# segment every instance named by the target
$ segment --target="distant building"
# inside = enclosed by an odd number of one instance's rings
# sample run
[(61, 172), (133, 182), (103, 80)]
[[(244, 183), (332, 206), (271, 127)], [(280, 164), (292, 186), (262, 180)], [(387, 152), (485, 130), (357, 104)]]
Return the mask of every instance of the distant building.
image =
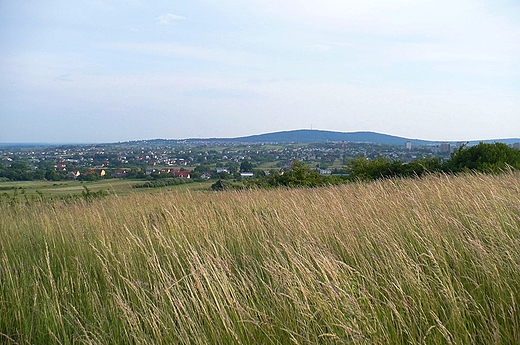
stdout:
[(440, 153), (447, 153), (451, 152), (451, 147), (449, 142), (445, 142), (440, 145)]
[(328, 176), (332, 174), (332, 171), (328, 169), (320, 169), (319, 172), (320, 175), (324, 176)]
[(68, 173), (67, 176), (70, 179), (75, 179), (80, 176), (80, 174), (79, 170), (75, 170), (73, 171)]
[(405, 149), (410, 150), (412, 149), (412, 142), (410, 141), (406, 141), (405, 145)]
[(520, 142), (515, 143), (513, 144), (513, 148), (518, 149), (520, 150)]
[(106, 173), (104, 169), (93, 169), (89, 171), (84, 173), (84, 175), (89, 175), (93, 174), (97, 175), (101, 177), (105, 176)]
[(115, 172), (111, 174), (111, 177), (116, 178), (124, 177), (128, 176), (128, 172), (124, 169), (120, 169)]
[(176, 177), (181, 178), (185, 178), (190, 179), (191, 177), (190, 172), (188, 171), (175, 171), (171, 173)]
[(243, 178), (250, 178), (254, 176), (253, 172), (243, 172), (239, 174), (241, 175), (240, 176)]

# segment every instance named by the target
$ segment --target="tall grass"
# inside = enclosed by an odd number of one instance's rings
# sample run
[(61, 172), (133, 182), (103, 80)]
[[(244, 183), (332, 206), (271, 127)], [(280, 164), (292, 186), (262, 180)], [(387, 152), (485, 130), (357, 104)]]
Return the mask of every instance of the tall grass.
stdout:
[(203, 193), (177, 192), (107, 198), (103, 200), (0, 205), (0, 343), (29, 344), (516, 344), (520, 343), (520, 174), (510, 173), (502, 175), (431, 176), (412, 180), (390, 180), (313, 189)]

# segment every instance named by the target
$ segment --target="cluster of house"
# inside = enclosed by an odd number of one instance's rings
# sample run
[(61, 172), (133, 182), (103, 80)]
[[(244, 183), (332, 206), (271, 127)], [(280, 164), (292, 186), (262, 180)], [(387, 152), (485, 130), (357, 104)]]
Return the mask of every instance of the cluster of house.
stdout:
[[(190, 171), (186, 170), (177, 169), (169, 168), (161, 168), (157, 169), (153, 168), (149, 168), (145, 171), (146, 175), (159, 174), (168, 174), (173, 177), (190, 179), (191, 175)], [(70, 171), (67, 175), (69, 179), (77, 179), (81, 175), (85, 176), (89, 175), (94, 174), (100, 177), (104, 177), (107, 173), (105, 169), (100, 168), (96, 168), (83, 173), (78, 170)], [(122, 178), (128, 176), (128, 170), (124, 169), (119, 169), (109, 175), (113, 178)], [(252, 172), (241, 172), (240, 175), (243, 178), (252, 178), (255, 174)], [(211, 173), (205, 172), (201, 174), (201, 178), (206, 179), (212, 179)], [(320, 169), (320, 175), (330, 175), (332, 171), (324, 169)], [(65, 165), (58, 164), (56, 167), (56, 170), (66, 170)], [(217, 173), (225, 172), (229, 174), (229, 170), (224, 168), (218, 168)], [(284, 172), (279, 172), (282, 174)]]
[[(100, 177), (102, 177), (106, 175), (106, 171), (103, 169), (92, 169), (88, 171), (83, 173), (84, 176), (94, 174)], [(116, 178), (121, 177), (125, 177), (128, 175), (128, 171), (124, 169), (119, 169), (111, 174), (111, 177)], [(81, 174), (79, 170), (73, 170), (66, 175), (70, 179), (74, 179), (78, 178)]]
[[(156, 169), (150, 168), (146, 170), (146, 175), (157, 174), (169, 174), (174, 177), (187, 178), (191, 178), (190, 171), (169, 168)], [(239, 174), (243, 178), (250, 178), (254, 176), (253, 172), (243, 172)], [(201, 173), (201, 178), (206, 179), (211, 179), (211, 174), (207, 172)], [(224, 172), (229, 173), (228, 169), (217, 169), (217, 173)]]
[[(177, 169), (164, 168), (162, 169), (147, 169), (146, 172), (147, 175), (156, 174), (169, 174), (174, 177), (185, 178), (191, 178), (190, 171), (181, 170)], [(83, 175), (89, 175), (94, 174), (100, 177), (107, 175), (105, 169), (93, 169), (83, 173)], [(119, 169), (111, 174), (111, 178), (119, 178), (128, 176), (128, 171), (124, 169)], [(75, 170), (68, 173), (67, 176), (71, 179), (75, 179), (81, 175), (80, 170)], [(208, 173), (205, 174), (208, 176), (203, 176), (203, 178), (212, 178)]]
[(191, 178), (190, 171), (175, 169), (169, 168), (155, 169), (151, 168), (146, 170), (146, 175), (157, 174), (169, 174), (173, 176), (174, 177), (187, 178)]

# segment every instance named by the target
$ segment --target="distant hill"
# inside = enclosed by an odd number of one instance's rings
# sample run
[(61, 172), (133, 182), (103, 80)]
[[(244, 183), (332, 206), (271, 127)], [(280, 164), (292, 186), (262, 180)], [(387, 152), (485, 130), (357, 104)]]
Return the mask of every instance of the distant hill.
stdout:
[[(237, 142), (273, 142), (282, 143), (297, 142), (301, 143), (332, 142), (346, 142), (369, 143), (396, 145), (402, 145), (410, 139), (389, 135), (372, 132), (340, 132), (320, 130), (293, 130), (291, 131), (285, 131), (228, 139), (228, 141)], [(413, 145), (422, 145), (435, 144), (435, 142), (422, 140), (416, 140), (411, 140)]]
[[(351, 132), (341, 132), (321, 130), (310, 130), (302, 129), (300, 130), (283, 131), (235, 138), (229, 138), (207, 139), (206, 140), (227, 142), (246, 143), (289, 143), (293, 142), (304, 143), (335, 142), (345, 142), (368, 143), (395, 145), (404, 145), (406, 141), (411, 141), (413, 146), (430, 145), (437, 145), (444, 141), (432, 141), (408, 138), (390, 135), (367, 131)], [(508, 139), (484, 140), (471, 141), (467, 142), (471, 145), (477, 144), (480, 142), (502, 142), (510, 145), (514, 143), (520, 142), (520, 138), (512, 138)], [(204, 140), (202, 139), (187, 139), (190, 140)], [(449, 143), (456, 144), (455, 140)]]
[[(368, 143), (395, 145), (404, 145), (406, 141), (411, 141), (413, 146), (428, 145), (434, 145), (442, 143), (444, 141), (432, 141), (408, 138), (390, 135), (367, 131), (349, 132), (341, 132), (321, 130), (310, 130), (302, 129), (298, 130), (282, 131), (256, 135), (232, 138), (184, 139), (188, 142), (200, 142), (204, 141), (221, 142), (248, 143), (308, 143), (331, 142), (345, 142)], [(520, 139), (498, 139), (496, 140), (484, 140), (484, 142), (503, 142), (509, 144), (520, 142)], [(481, 141), (471, 141), (470, 144), (476, 144)]]

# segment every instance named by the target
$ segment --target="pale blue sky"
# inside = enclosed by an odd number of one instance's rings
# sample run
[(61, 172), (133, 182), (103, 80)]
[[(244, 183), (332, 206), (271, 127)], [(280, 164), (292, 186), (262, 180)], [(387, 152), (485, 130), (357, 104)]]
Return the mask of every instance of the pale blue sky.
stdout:
[(520, 137), (520, 1), (516, 0), (362, 0), (177, 0), (173, 1), (107, 0), (0, 0), (0, 142), (106, 142), (159, 138), (233, 137), (291, 129), (312, 128), (349, 132), (367, 130), (413, 138), (436, 140), (466, 140)]

